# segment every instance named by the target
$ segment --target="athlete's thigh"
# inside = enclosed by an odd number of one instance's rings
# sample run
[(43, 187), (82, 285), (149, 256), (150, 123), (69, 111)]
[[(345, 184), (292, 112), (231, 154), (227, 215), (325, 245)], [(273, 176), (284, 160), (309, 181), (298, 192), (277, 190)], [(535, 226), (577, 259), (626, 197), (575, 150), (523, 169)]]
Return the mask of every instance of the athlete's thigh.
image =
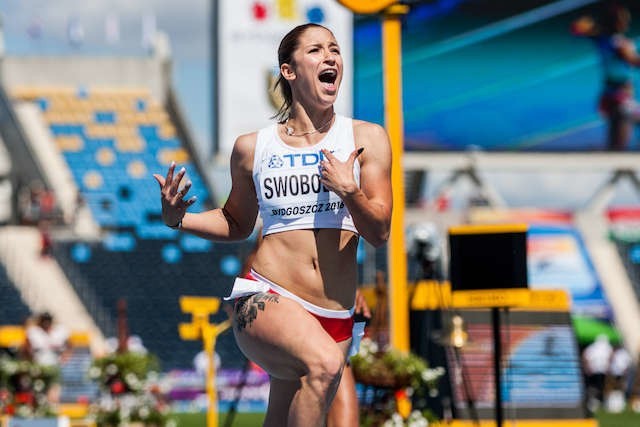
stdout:
[(260, 293), (237, 300), (234, 312), (234, 332), (238, 345), (248, 358), (257, 363), (271, 375), (278, 378), (289, 380), (298, 379), (308, 371), (308, 366), (331, 350), (339, 348), (333, 339), (326, 332), (315, 317), (306, 311), (299, 303), (279, 295), (267, 293)]

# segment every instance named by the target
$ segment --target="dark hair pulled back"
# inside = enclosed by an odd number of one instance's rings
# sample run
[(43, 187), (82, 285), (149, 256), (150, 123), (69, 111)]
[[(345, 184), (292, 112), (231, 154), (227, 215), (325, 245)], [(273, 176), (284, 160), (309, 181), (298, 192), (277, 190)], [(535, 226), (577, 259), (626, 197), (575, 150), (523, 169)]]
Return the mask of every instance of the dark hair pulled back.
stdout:
[[(281, 41), (278, 50), (278, 63), (279, 67), (286, 63), (294, 66), (293, 58), (293, 54), (299, 46), (300, 38), (307, 29), (312, 28), (322, 28), (331, 31), (321, 25), (313, 23), (307, 23), (295, 27), (286, 34)], [(280, 73), (278, 78), (274, 85), (274, 91), (279, 89), (283, 99), (283, 101), (277, 112), (272, 118), (275, 118), (279, 121), (284, 121), (289, 115), (290, 109), (293, 101), (292, 96), (292, 91), (288, 81)]]

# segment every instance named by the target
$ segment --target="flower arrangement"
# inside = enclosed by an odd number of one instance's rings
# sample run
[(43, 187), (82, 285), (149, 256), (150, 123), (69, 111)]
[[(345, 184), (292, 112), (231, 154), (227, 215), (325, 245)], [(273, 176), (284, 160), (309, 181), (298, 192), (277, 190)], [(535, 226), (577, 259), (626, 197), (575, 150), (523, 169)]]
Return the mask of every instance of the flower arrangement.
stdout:
[(164, 399), (155, 383), (158, 377), (159, 364), (156, 357), (149, 353), (127, 352), (113, 353), (94, 361), (89, 371), (89, 376), (99, 384), (102, 392), (100, 397), (89, 407), (98, 427), (116, 427), (137, 423), (146, 427), (167, 427), (172, 425), (169, 415), (169, 406)]
[(159, 369), (159, 363), (156, 357), (152, 354), (146, 353), (128, 352), (112, 353), (100, 358), (94, 360), (89, 371), (90, 378), (97, 381), (103, 391), (116, 395), (127, 393), (133, 393), (141, 391), (146, 380), (150, 377), (156, 376)]
[(58, 367), (40, 365), (28, 360), (18, 359), (3, 354), (0, 358), (0, 415), (9, 415), (22, 418), (49, 417), (57, 415), (55, 409), (50, 403), (47, 397), (47, 393), (59, 377), (60, 371)]
[(91, 405), (90, 410), (98, 426), (106, 427), (127, 426), (136, 423), (146, 427), (171, 427), (175, 425), (175, 421), (169, 419), (169, 406), (163, 403), (162, 400), (151, 394), (146, 395), (134, 394), (127, 394), (118, 397), (114, 397), (109, 395), (104, 395)]
[(404, 418), (397, 412), (392, 414), (391, 418), (387, 419), (382, 425), (382, 427), (429, 427), (429, 419), (422, 414), (421, 412), (416, 410), (411, 413), (405, 423)]
[(444, 375), (444, 368), (440, 367), (430, 369), (424, 359), (410, 352), (406, 353), (392, 348), (381, 351), (377, 343), (366, 336), (361, 343), (359, 352), (351, 358), (351, 363), (356, 380), (362, 384), (397, 389), (409, 387), (416, 389), (427, 387), (432, 394), (437, 388), (438, 379)]
[(404, 427), (404, 426), (417, 427), (428, 426), (435, 418), (429, 409), (419, 410), (412, 410), (411, 398), (417, 393), (427, 392), (430, 396), (437, 396), (439, 379), (445, 374), (444, 368), (440, 367), (429, 369), (427, 361), (411, 352), (406, 353), (392, 348), (380, 350), (378, 344), (366, 336), (361, 343), (359, 352), (351, 358), (351, 364), (355, 378), (360, 384), (377, 389), (384, 392), (375, 394), (376, 400), (368, 405), (364, 405), (361, 412), (361, 422), (363, 426)]

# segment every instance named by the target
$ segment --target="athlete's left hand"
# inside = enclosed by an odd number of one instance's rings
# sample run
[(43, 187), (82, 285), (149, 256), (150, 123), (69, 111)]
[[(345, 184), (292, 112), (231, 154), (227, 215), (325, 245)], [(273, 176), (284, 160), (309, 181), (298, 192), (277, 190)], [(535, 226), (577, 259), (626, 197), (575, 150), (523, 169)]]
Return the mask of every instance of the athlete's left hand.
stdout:
[(322, 150), (324, 158), (319, 165), (321, 181), (324, 186), (335, 193), (342, 198), (350, 194), (357, 192), (359, 187), (354, 177), (353, 168), (356, 158), (363, 152), (363, 147), (352, 152), (345, 162), (341, 162), (336, 156), (326, 149)]

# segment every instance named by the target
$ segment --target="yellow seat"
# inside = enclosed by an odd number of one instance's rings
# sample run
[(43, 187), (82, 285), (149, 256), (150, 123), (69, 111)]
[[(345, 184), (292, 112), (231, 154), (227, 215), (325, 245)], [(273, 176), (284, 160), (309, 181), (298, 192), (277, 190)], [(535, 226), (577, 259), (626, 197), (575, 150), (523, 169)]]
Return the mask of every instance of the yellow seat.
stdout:
[[(58, 408), (59, 412), (59, 415), (68, 417), (71, 419), (76, 419), (76, 420), (84, 418), (89, 415), (89, 405), (85, 403), (61, 403)], [(81, 424), (73, 424), (76, 425), (83, 425)]]
[(180, 148), (175, 149), (163, 149), (158, 151), (158, 162), (163, 165), (167, 165), (174, 161), (177, 163), (184, 163), (189, 161), (190, 157), (186, 150)]
[(65, 152), (78, 152), (84, 149), (84, 140), (76, 135), (66, 135), (64, 136), (60, 136), (56, 138), (56, 144), (59, 150)]
[(161, 138), (166, 139), (173, 138), (176, 136), (176, 132), (175, 128), (172, 124), (168, 123), (161, 126), (160, 125), (159, 131), (158, 133)]

